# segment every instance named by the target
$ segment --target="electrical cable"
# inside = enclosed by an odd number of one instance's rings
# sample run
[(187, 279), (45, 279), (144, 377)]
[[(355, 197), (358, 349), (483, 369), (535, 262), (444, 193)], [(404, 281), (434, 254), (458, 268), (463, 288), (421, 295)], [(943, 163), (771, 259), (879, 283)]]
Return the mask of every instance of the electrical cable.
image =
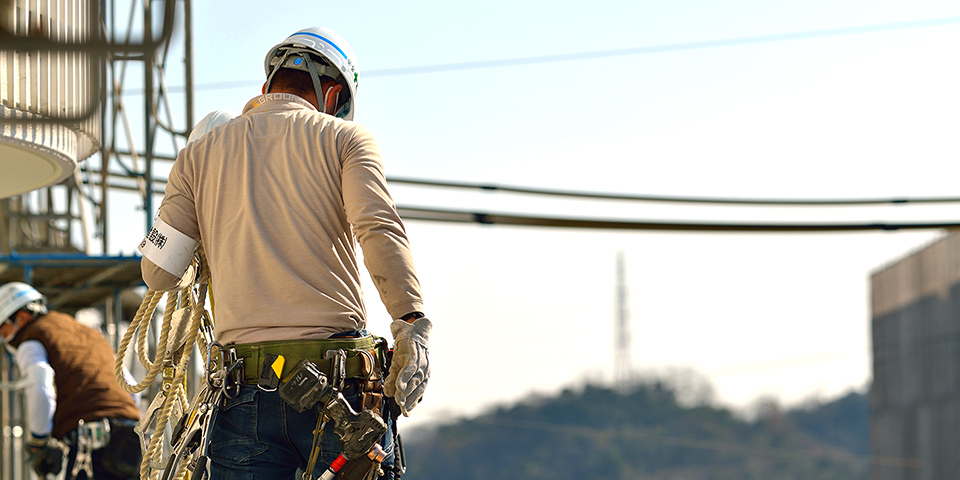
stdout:
[[(960, 17), (943, 17), (930, 19), (815, 30), (692, 42), (561, 54), (544, 55), (506, 59), (500, 59), (394, 68), (377, 69), (366, 71), (362, 78), (378, 78), (420, 74), (518, 66), (597, 59), (603, 58), (672, 52), (778, 42), (853, 35), (954, 25), (960, 24)], [(240, 80), (194, 84), (195, 90), (217, 90), (248, 87), (263, 84), (262, 80)], [(124, 92), (131, 95), (143, 93), (142, 89), (129, 89)], [(183, 86), (169, 87), (168, 92), (183, 92)]]
[(430, 208), (397, 206), (400, 216), (407, 220), (415, 220), (462, 223), (496, 224), (522, 226), (632, 230), (739, 232), (766, 233), (789, 232), (839, 232), (880, 230), (884, 231), (953, 228), (960, 227), (960, 220), (937, 222), (867, 223), (724, 223), (702, 222), (670, 222), (656, 221), (583, 219), (507, 214), (486, 213)]
[[(402, 219), (409, 220), (460, 223), (496, 224), (519, 226), (623, 230), (739, 232), (748, 233), (818, 232), (887, 231), (955, 228), (960, 227), (960, 220), (929, 221), (923, 222), (797, 223), (762, 223), (704, 222), (693, 221), (687, 222), (636, 220), (616, 220), (564, 217), (555, 217), (502, 213), (494, 213), (413, 206), (397, 205), (397, 209)], [(960, 199), (940, 198), (915, 199), (807, 200), (760, 200), (633, 196), (610, 194), (575, 192), (566, 192), (464, 184), (388, 178), (389, 182), (499, 190), (538, 194), (570, 196), (587, 196), (593, 198), (638, 200), (677, 201), (687, 202), (777, 205), (841, 205), (845, 204), (890, 203), (900, 204), (930, 202), (956, 202)], [(155, 195), (163, 195), (163, 190), (156, 190)]]
[(824, 206), (891, 204), (900, 205), (914, 203), (953, 203), (960, 202), (960, 197), (882, 198), (837, 199), (756, 199), (708, 197), (692, 197), (645, 195), (606, 193), (545, 189), (487, 184), (390, 177), (388, 181), (392, 183), (438, 187), (500, 191), (514, 193), (588, 198), (610, 200), (713, 204), (758, 205)]
[(943, 17), (931, 19), (815, 30), (692, 42), (563, 54), (545, 55), (508, 59), (466, 62), (374, 70), (366, 72), (364, 78), (390, 77), (396, 76), (528, 65), (535, 64), (574, 61), (613, 57), (672, 52), (788, 41), (874, 33), (960, 24), (960, 17)]

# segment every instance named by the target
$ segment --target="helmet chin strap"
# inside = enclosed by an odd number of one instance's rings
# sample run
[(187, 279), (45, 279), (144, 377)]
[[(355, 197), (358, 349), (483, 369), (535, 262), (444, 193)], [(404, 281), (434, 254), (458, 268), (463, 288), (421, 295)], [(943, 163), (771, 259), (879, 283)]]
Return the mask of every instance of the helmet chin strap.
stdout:
[[(26, 324), (21, 325), (16, 317), (18, 313), (12, 318), (0, 324), (8, 322), (14, 327), (11, 333), (5, 337), (0, 337), (4, 345), (11, 354), (15, 354), (15, 350), (9, 343)], [(34, 304), (29, 304), (26, 306), (32, 314), (31, 321), (35, 320), (40, 316), (47, 314), (48, 310), (46, 306), (41, 304), (34, 306), (30, 306)]]
[[(350, 102), (346, 103), (338, 109), (336, 105), (339, 101), (340, 91), (332, 92), (333, 87), (328, 88), (325, 94), (322, 86), (321, 77), (326, 76), (333, 78), (340, 73), (334, 67), (318, 63), (311, 58), (310, 53), (300, 49), (291, 48), (279, 53), (279, 61), (271, 61), (272, 69), (268, 75), (263, 88), (264, 93), (270, 90), (273, 78), (280, 68), (293, 68), (308, 72), (314, 87), (318, 105), (317, 109), (322, 112), (339, 117), (345, 117), (350, 111)], [(294, 60), (294, 65), (288, 65), (288, 59)], [(303, 59), (303, 63), (296, 62), (297, 59)], [(332, 108), (327, 108), (333, 100)], [(331, 95), (336, 95), (332, 99)]]
[(326, 94), (323, 93), (322, 88), (321, 75), (315, 62), (307, 56), (306, 61), (310, 76), (313, 83), (318, 104), (318, 110), (324, 113), (328, 113), (327, 109), (328, 101), (327, 103), (328, 96), (331, 92), (332, 87), (327, 90)]
[(263, 89), (263, 94), (269, 91), (274, 76), (277, 72), (285, 63), (287, 59), (291, 54), (292, 52), (288, 50), (284, 54), (281, 58), (276, 67), (273, 67), (264, 84)]
[(0, 324), (1, 325), (8, 322), (13, 326), (11, 333), (7, 336), (1, 337), (4, 345), (11, 354), (15, 354), (15, 349), (12, 348), (9, 343), (15, 336), (18, 332), (19, 328), (16, 323), (16, 321), (8, 319), (1, 323)]
[(3, 342), (2, 342), (5, 348), (11, 356), (16, 356), (17, 350), (8, 343), (10, 342), (5, 341)]

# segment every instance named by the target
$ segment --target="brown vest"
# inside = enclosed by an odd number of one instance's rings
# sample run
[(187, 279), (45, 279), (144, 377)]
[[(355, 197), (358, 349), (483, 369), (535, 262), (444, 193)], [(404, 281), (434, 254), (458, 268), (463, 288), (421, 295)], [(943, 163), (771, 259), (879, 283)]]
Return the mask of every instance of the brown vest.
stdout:
[(77, 428), (80, 419), (90, 421), (106, 418), (140, 419), (140, 413), (129, 394), (120, 388), (115, 378), (115, 354), (102, 334), (77, 322), (73, 317), (59, 312), (51, 312), (30, 322), (21, 329), (10, 343), (15, 347), (28, 340), (39, 340), (46, 349), (49, 363), (54, 371), (57, 403), (51, 436), (59, 438)]

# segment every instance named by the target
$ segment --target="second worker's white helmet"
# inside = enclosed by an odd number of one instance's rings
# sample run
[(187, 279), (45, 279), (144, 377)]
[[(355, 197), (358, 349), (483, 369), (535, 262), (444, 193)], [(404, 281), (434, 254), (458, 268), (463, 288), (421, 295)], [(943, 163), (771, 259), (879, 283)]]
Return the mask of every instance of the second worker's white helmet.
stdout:
[(10, 282), (0, 287), (0, 322), (5, 321), (16, 312), (31, 303), (36, 302), (41, 302), (45, 303), (46, 299), (42, 294), (33, 287), (25, 283), (19, 282)]
[[(37, 303), (36, 309), (45, 310), (46, 297), (33, 287), (25, 283), (19, 282), (11, 282), (0, 286), (0, 323), (11, 321), (15, 326), (16, 323), (12, 317), (14, 313), (24, 308), (33, 303)], [(1, 339), (4, 344), (10, 342), (20, 328), (16, 327), (8, 336)]]

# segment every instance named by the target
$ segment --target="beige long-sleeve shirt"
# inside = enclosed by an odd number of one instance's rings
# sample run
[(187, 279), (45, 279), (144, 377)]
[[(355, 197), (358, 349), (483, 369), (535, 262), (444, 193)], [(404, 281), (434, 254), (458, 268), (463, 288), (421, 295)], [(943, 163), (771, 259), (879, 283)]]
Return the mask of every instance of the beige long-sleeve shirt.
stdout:
[[(392, 319), (423, 309), (421, 293), (406, 233), (386, 186), (379, 147), (366, 127), (321, 113), (297, 95), (276, 93), (261, 95), (248, 102), (242, 114), (182, 149), (174, 163), (158, 216), (170, 226), (202, 244), (210, 267), (215, 301), (215, 336), (223, 344), (281, 340), (327, 338), (332, 334), (364, 327), (366, 318), (355, 246), (360, 243), (365, 264)], [(141, 263), (145, 283), (154, 290), (171, 289), (179, 279), (144, 258)]]

